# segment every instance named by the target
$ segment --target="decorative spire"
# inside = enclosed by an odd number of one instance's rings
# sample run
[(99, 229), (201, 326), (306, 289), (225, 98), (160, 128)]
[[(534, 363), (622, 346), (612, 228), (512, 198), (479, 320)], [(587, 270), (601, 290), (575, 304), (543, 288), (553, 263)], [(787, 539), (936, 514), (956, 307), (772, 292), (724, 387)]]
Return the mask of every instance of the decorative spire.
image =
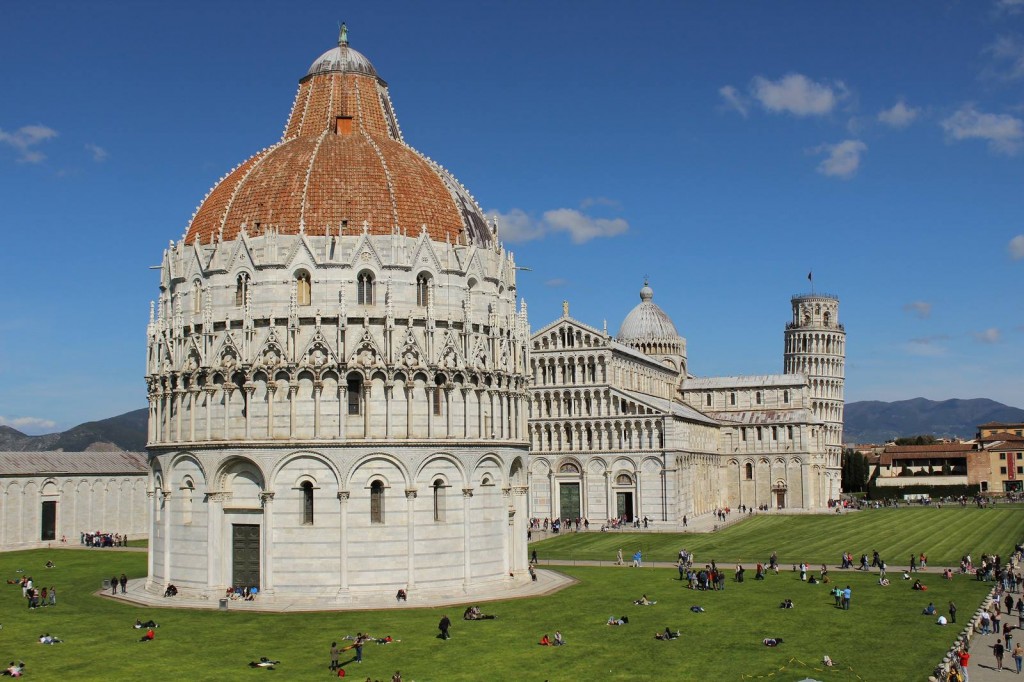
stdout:
[(348, 43), (348, 32), (347, 25), (343, 22), (340, 27), (339, 31), (338, 46), (341, 47), (347, 47)]

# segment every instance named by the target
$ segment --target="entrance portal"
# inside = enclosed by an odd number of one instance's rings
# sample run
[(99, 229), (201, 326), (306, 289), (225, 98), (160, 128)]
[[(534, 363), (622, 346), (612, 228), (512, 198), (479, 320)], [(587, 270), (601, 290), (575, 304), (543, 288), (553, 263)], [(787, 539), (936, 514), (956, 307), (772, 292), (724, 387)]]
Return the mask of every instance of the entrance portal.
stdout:
[(631, 522), (633, 521), (633, 492), (616, 492), (616, 517)]
[(560, 518), (565, 519), (567, 518), (574, 519), (581, 517), (580, 483), (560, 483), (559, 488), (559, 512)]
[(782, 509), (785, 508), (785, 490), (776, 490), (776, 504), (778, 509)]
[(260, 587), (260, 526), (247, 524), (233, 524), (232, 543), (232, 585), (243, 587)]
[(41, 540), (46, 541), (55, 540), (56, 516), (56, 501), (42, 501), (41, 526)]

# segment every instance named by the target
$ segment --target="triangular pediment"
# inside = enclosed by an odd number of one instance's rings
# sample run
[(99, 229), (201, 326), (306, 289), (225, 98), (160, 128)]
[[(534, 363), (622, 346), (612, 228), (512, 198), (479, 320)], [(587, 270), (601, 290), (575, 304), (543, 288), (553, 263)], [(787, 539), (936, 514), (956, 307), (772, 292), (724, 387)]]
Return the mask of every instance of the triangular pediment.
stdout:
[(299, 365), (319, 372), (326, 369), (335, 368), (342, 363), (330, 343), (318, 328), (300, 356)]
[(426, 268), (438, 274), (442, 271), (442, 266), (440, 260), (435, 251), (433, 243), (428, 237), (424, 231), (418, 239), (416, 245), (411, 261), (413, 272)]

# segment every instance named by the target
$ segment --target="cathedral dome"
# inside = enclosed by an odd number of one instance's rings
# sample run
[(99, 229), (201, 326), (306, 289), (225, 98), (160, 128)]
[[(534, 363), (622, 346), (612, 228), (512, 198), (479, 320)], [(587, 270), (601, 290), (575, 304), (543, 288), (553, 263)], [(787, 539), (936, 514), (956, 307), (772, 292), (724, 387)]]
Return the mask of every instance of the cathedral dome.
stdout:
[(467, 190), (447, 170), (404, 143), (386, 86), (366, 56), (348, 46), (347, 31), (343, 27), (338, 46), (320, 56), (302, 79), (281, 141), (247, 159), (218, 182), (199, 206), (185, 235), (186, 243), (234, 240), (242, 231), (254, 236), (271, 227), (276, 233), (319, 235), (362, 232), (365, 226), (369, 234), (391, 234), (397, 230), (417, 236), (424, 226), (431, 239), (456, 243), (488, 244), (492, 237), (481, 209)]
[(676, 339), (680, 337), (669, 316), (657, 305), (652, 302), (654, 293), (645, 280), (644, 286), (640, 292), (641, 303), (636, 306), (626, 317), (621, 326), (617, 336), (618, 340), (623, 342), (638, 341), (653, 339)]

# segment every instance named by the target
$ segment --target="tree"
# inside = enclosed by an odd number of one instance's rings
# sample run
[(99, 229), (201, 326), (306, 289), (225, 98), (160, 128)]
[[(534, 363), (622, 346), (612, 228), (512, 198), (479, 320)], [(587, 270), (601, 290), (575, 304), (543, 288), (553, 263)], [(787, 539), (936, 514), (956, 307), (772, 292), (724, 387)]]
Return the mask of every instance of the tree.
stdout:
[(895, 439), (894, 444), (898, 446), (917, 445), (931, 445), (937, 442), (935, 436), (926, 434), (909, 437), (904, 437)]
[(844, 492), (852, 493), (866, 491), (869, 472), (869, 466), (867, 458), (863, 453), (850, 449), (845, 449), (842, 456), (842, 488)]

